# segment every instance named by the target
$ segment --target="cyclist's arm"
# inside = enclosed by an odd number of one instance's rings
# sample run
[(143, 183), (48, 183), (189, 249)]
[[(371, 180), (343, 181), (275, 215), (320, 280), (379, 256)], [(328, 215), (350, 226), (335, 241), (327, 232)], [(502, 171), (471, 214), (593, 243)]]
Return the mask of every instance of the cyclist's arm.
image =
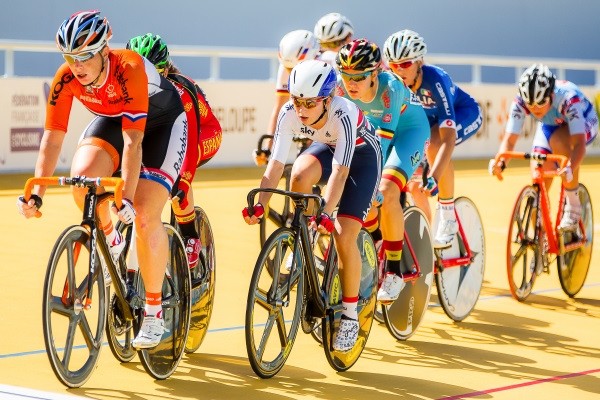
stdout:
[[(50, 176), (54, 173), (58, 160), (66, 132), (59, 130), (45, 130), (40, 143), (40, 148), (36, 162), (35, 173), (35, 177)], [(41, 197), (44, 195), (46, 188), (37, 186), (33, 191), (33, 193)]]
[[(261, 180), (260, 188), (276, 188), (283, 174), (284, 168), (284, 164), (274, 159), (271, 159), (268, 164), (264, 174)], [(265, 208), (268, 203), (270, 199), (272, 194), (267, 192), (261, 192), (259, 195), (258, 202), (262, 204)]]
[(435, 159), (431, 167), (430, 175), (439, 180), (443, 171), (448, 167), (454, 150), (456, 138), (456, 114), (454, 108), (454, 102), (451, 88), (453, 84), (449, 77), (436, 82), (437, 93), (433, 93), (437, 106), (439, 123), (438, 128), (440, 139), (440, 146)]
[(571, 152), (570, 161), (572, 170), (575, 170), (580, 167), (582, 161), (586, 153), (586, 135), (583, 133), (570, 134), (570, 142)]
[(327, 183), (323, 197), (326, 203), (325, 207), (323, 211), (331, 216), (341, 198), (347, 178), (349, 174), (349, 167), (338, 164), (332, 164), (332, 173)]
[[(274, 134), (276, 127), (278, 115), (281, 108), (289, 99), (289, 92), (277, 92), (276, 97), (275, 103), (273, 107), (267, 130), (267, 134)], [(270, 141), (268, 149), (272, 146)]]
[(124, 146), (123, 148), (122, 169), (122, 177), (124, 181), (123, 196), (125, 198), (133, 201), (139, 178), (142, 160), (142, 140), (144, 135), (143, 131), (135, 129), (127, 129), (123, 131)]

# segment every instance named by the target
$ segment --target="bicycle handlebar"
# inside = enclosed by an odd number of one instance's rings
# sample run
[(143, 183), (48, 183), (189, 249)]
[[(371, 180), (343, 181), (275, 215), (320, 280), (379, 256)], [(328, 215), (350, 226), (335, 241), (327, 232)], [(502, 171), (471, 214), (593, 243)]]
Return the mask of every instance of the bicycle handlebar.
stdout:
[[(564, 168), (568, 165), (569, 158), (563, 155), (555, 154), (550, 154), (534, 152), (524, 152), (507, 151), (499, 153), (495, 156), (495, 161), (497, 164), (500, 160), (509, 159), (518, 159), (535, 160), (539, 162), (552, 161), (559, 163), (559, 170)], [(502, 174), (501, 172), (495, 175), (499, 180), (503, 180)]]
[[(24, 199), (27, 203), (31, 196), (34, 185), (47, 186), (57, 185), (64, 186), (76, 186), (80, 187), (105, 186), (112, 186), (115, 188), (114, 193), (114, 198), (117, 208), (122, 207), (122, 191), (124, 184), (123, 178), (103, 177), (105, 178), (88, 178), (84, 176), (68, 177), (58, 177), (34, 177), (27, 180), (24, 187)], [(42, 215), (40, 211), (36, 211), (36, 216), (38, 219)]]
[(312, 199), (318, 202), (318, 209), (315, 215), (321, 215), (325, 206), (325, 201), (323, 197), (319, 195), (313, 194), (308, 194), (278, 189), (262, 188), (257, 188), (250, 191), (247, 196), (247, 201), (249, 209), (253, 209), (255, 197), (259, 192), (268, 192), (283, 195), (289, 197), (296, 203), (297, 201)]

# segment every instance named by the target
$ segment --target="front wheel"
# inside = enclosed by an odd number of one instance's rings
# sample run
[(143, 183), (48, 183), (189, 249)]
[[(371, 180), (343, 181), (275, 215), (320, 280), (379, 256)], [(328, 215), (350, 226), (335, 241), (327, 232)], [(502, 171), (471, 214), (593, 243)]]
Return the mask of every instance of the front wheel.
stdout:
[(524, 301), (530, 294), (537, 276), (536, 271), (540, 266), (541, 261), (540, 234), (541, 230), (539, 217), (538, 201), (539, 193), (536, 186), (526, 186), (521, 191), (516, 201), (512, 214), (508, 233), (507, 248), (507, 272), (510, 292), (517, 301)]
[[(460, 229), (453, 240), (449, 248), (436, 251), (438, 268), (436, 275), (436, 285), (439, 301), (446, 315), (454, 321), (459, 322), (463, 320), (470, 314), (478, 300), (484, 278), (485, 262), (485, 238), (481, 219), (475, 204), (469, 199), (465, 197), (458, 197), (454, 203)], [(466, 264), (458, 264), (459, 260), (469, 256), (467, 249), (470, 253), (470, 262)], [(439, 218), (437, 213), (433, 225), (433, 231), (436, 232)]]
[(61, 233), (54, 246), (47, 266), (43, 296), (43, 330), (46, 349), (51, 366), (57, 378), (68, 387), (80, 387), (88, 380), (96, 366), (102, 345), (104, 328), (106, 321), (106, 289), (104, 285), (104, 278), (98, 257), (94, 258), (95, 271), (92, 277), (91, 289), (88, 293), (88, 279), (90, 268), (90, 235), (83, 226), (71, 226)]
[(582, 246), (567, 252), (557, 258), (557, 263), (560, 283), (563, 290), (569, 297), (574, 297), (581, 289), (585, 282), (589, 268), (592, 254), (594, 227), (592, 205), (589, 193), (586, 187), (582, 184), (579, 185), (579, 197), (582, 210), (580, 228), (575, 234), (571, 233), (564, 233), (563, 241), (573, 241), (582, 240), (584, 233), (586, 239)]
[[(289, 228), (283, 227), (276, 230), (266, 241), (258, 257), (250, 283), (246, 306), (245, 327), (246, 348), (250, 364), (254, 372), (261, 378), (270, 378), (279, 372), (284, 365), (291, 351), (300, 325), (304, 291), (304, 283), (303, 271), (306, 264), (301, 251), (299, 244), (295, 245), (296, 238), (294, 231)], [(290, 271), (286, 268), (286, 260), (292, 253), (296, 259), (292, 261), (292, 267)]]

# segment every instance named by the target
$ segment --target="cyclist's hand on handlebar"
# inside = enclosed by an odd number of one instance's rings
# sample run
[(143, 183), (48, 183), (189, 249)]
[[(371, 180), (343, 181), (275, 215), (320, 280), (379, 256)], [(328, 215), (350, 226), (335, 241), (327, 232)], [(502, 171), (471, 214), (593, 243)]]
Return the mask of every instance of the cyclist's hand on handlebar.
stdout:
[(41, 197), (35, 194), (32, 194), (27, 202), (25, 201), (24, 196), (20, 196), (17, 200), (16, 205), (19, 212), (22, 215), (26, 218), (37, 217), (41, 216), (38, 210), (40, 209), (43, 203)]
[(573, 173), (570, 162), (568, 162), (568, 164), (563, 168), (558, 171), (559, 174), (564, 177), (566, 182), (569, 183), (573, 180)]
[(259, 166), (263, 166), (267, 164), (269, 159), (270, 151), (268, 150), (262, 150), (254, 149), (252, 155), (253, 155), (253, 159), (256, 165)]
[(113, 212), (118, 216), (120, 221), (127, 224), (131, 224), (135, 221), (136, 213), (133, 204), (129, 199), (123, 198), (122, 201), (122, 205), (120, 209), (117, 209), (116, 205), (113, 202), (112, 208)]
[(488, 171), (490, 175), (499, 177), (506, 167), (506, 164), (504, 160), (498, 160), (496, 163), (496, 160), (497, 159), (493, 158), (489, 160), (488, 169)]
[(426, 182), (422, 182), (420, 186), (421, 190), (426, 193), (430, 195), (428, 196), (433, 196), (437, 195), (438, 191), (438, 187), (437, 180), (432, 176), (428, 176)]
[(323, 212), (320, 216), (316, 217), (317, 216), (312, 216), (309, 221), (309, 228), (316, 229), (319, 233), (323, 234), (327, 234), (332, 232), (334, 228), (334, 222), (331, 218), (327, 213)]
[(264, 215), (264, 207), (261, 203), (257, 203), (252, 207), (246, 207), (242, 210), (242, 214), (245, 222), (250, 225), (258, 224)]

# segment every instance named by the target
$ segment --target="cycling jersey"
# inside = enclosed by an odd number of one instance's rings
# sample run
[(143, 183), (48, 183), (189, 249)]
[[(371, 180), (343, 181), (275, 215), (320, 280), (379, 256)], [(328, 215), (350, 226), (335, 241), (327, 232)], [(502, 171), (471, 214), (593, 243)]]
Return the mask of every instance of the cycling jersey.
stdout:
[(379, 71), (377, 81), (377, 90), (373, 99), (369, 102), (365, 102), (358, 99), (351, 99), (339, 77), (338, 93), (355, 102), (376, 129), (376, 133), (380, 138), (385, 169), (396, 167), (405, 178), (402, 187), (406, 182), (406, 177), (411, 177), (423, 158), (425, 145), (430, 136), (430, 129), (426, 115), (420, 102), (413, 92), (401, 81), (388, 72)]
[(82, 85), (74, 76), (66, 62), (57, 70), (47, 104), (45, 129), (67, 132), (68, 124), (73, 98), (77, 99), (91, 112), (99, 116), (86, 128), (79, 145), (92, 144), (104, 148), (113, 158), (115, 172), (119, 167), (123, 149), (122, 130), (135, 129), (144, 131), (141, 178), (155, 180), (170, 190), (180, 171), (186, 149), (187, 133), (187, 122), (179, 96), (171, 83), (157, 73), (153, 65), (135, 52), (128, 50), (110, 50), (105, 66), (106, 72), (106, 80), (95, 87)]
[(571, 134), (586, 134), (586, 144), (591, 143), (598, 133), (598, 117), (592, 104), (574, 83), (557, 79), (553, 93), (551, 107), (541, 120), (534, 117), (525, 106), (523, 99), (518, 95), (511, 104), (506, 132), (514, 134), (520, 134), (523, 128), (525, 117), (530, 114), (538, 123), (533, 144), (534, 148), (550, 151), (549, 139), (552, 134), (559, 126), (567, 125)]
[(416, 90), (416, 94), (421, 102), (429, 120), (430, 126), (446, 127), (456, 129), (456, 141), (457, 145), (476, 133), (482, 125), (482, 117), (480, 108), (476, 101), (453, 82), (449, 75), (442, 69), (433, 65), (423, 65), (421, 70), (422, 78), (421, 86)]
[(350, 168), (338, 209), (338, 216), (346, 216), (360, 221), (364, 221), (376, 192), (381, 173), (381, 148), (373, 127), (358, 107), (347, 99), (336, 96), (327, 104), (327, 121), (322, 128), (316, 129), (302, 124), (297, 116), (291, 101), (286, 103), (279, 112), (271, 158), (285, 164), (294, 136), (303, 135), (314, 141), (302, 154), (309, 154), (314, 156), (319, 160), (322, 170), (321, 181), (328, 179), (332, 171), (332, 165), (342, 165)]

